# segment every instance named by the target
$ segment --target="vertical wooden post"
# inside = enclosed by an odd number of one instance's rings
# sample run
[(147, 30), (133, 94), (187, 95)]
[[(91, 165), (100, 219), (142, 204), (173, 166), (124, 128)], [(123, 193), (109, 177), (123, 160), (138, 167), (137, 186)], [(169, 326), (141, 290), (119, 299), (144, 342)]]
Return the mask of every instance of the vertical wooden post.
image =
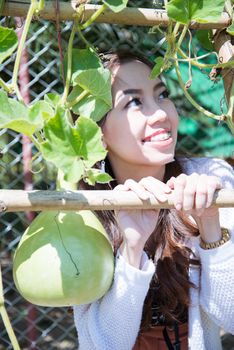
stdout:
[[(227, 30), (217, 30), (215, 31), (214, 40), (214, 45), (215, 49), (218, 54), (220, 63), (224, 63), (230, 61), (234, 59), (234, 46), (232, 40), (234, 39), (225, 31)], [(232, 68), (225, 68), (227, 69), (222, 69), (222, 72), (221, 72), (224, 82), (225, 93), (228, 105), (229, 108), (230, 106), (230, 98), (234, 93), (234, 69)], [(234, 124), (234, 109), (233, 107), (232, 114), (232, 120)]]

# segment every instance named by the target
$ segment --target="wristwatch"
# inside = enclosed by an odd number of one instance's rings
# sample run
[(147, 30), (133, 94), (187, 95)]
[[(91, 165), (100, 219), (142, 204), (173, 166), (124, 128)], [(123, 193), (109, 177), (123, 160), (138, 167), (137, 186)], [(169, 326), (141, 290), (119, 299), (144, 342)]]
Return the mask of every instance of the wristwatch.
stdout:
[(219, 247), (228, 241), (229, 241), (231, 236), (227, 228), (221, 228), (222, 237), (220, 240), (213, 242), (209, 243), (205, 242), (200, 236), (200, 247), (207, 250), (207, 249), (211, 249)]

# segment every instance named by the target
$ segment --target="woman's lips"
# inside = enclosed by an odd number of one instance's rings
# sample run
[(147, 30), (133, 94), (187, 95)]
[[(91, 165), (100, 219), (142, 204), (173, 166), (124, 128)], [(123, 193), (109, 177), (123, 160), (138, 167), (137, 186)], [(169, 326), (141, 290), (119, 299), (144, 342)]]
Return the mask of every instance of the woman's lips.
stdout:
[(168, 130), (159, 130), (143, 139), (142, 143), (155, 142), (163, 142), (170, 139), (171, 137), (171, 132)]

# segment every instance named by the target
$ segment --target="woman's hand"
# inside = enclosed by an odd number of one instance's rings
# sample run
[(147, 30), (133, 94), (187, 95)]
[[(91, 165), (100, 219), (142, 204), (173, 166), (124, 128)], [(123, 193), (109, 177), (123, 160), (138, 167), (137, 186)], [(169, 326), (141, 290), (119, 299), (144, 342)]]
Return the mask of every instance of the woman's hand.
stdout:
[(212, 203), (215, 191), (222, 188), (220, 179), (214, 176), (209, 176), (205, 174), (200, 174), (194, 173), (190, 175), (180, 174), (177, 178), (173, 177), (167, 181), (167, 185), (173, 190), (173, 197), (175, 208), (178, 210), (182, 210), (187, 214), (192, 216), (196, 223), (203, 239), (208, 242), (219, 240), (221, 237), (218, 208), (215, 207), (211, 208)]
[[(156, 226), (159, 214), (159, 210), (150, 210), (122, 210), (116, 211), (117, 220), (123, 236), (123, 242), (120, 248), (121, 253), (129, 263), (136, 267), (139, 267), (143, 249), (146, 242)], [(124, 185), (119, 185), (113, 190), (124, 191), (133, 191), (143, 201), (148, 199), (153, 194), (157, 200), (161, 202), (167, 201), (167, 196), (171, 191), (170, 187), (166, 184), (152, 177), (147, 177), (138, 182), (130, 179), (125, 181)]]

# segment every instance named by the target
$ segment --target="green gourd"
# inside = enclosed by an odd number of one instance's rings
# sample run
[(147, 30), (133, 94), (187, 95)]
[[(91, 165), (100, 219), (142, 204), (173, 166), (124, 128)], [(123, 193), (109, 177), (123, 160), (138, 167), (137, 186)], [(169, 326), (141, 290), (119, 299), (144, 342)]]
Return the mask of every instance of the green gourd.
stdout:
[(34, 304), (44, 306), (66, 306), (90, 303), (102, 297), (108, 290), (112, 282), (114, 270), (114, 260), (112, 247), (105, 230), (95, 215), (90, 211), (49, 211), (40, 213), (27, 229), (23, 235), (16, 250), (13, 261), (13, 277), (17, 288), (20, 293), (25, 299)]

